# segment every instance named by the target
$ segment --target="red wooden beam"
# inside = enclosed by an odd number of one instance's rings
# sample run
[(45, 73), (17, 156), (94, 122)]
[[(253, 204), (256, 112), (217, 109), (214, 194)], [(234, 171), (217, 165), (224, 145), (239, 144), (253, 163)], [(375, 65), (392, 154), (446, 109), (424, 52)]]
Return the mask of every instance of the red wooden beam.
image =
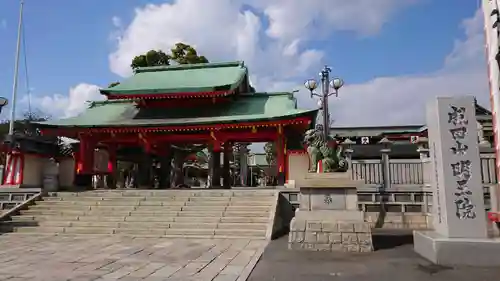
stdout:
[(209, 106), (213, 104), (222, 103), (227, 103), (232, 100), (228, 97), (211, 97), (213, 98), (190, 99), (179, 99), (171, 100), (173, 99), (149, 100), (141, 100), (137, 107), (146, 108), (191, 108), (197, 106), (197, 107), (206, 105)]
[(92, 134), (105, 133), (146, 133), (169, 132), (178, 132), (217, 131), (227, 129), (249, 129), (253, 130), (263, 128), (275, 128), (279, 126), (302, 125), (307, 125), (311, 123), (311, 118), (307, 117), (301, 117), (292, 119), (272, 121), (250, 122), (229, 124), (193, 125), (162, 126), (150, 127), (105, 127), (83, 128), (46, 128), (42, 129), (42, 134), (52, 134), (60, 136), (69, 136), (73, 137), (80, 133)]
[(108, 135), (101, 135), (101, 138), (98, 138), (100, 143), (143, 143), (145, 139), (152, 144), (161, 142), (174, 143), (207, 143), (216, 140), (220, 142), (235, 141), (242, 141), (257, 142), (272, 141), (277, 138), (277, 132), (270, 130), (262, 130), (255, 132), (238, 131), (232, 132), (227, 132), (221, 131), (210, 133), (206, 132), (195, 134), (175, 134), (157, 135), (151, 134), (140, 136), (140, 134), (118, 135), (111, 137)]
[(146, 94), (107, 94), (108, 99), (112, 100), (127, 99), (149, 99), (147, 100), (156, 99), (180, 99), (199, 98), (203, 98), (222, 97), (234, 94), (234, 90), (226, 90), (224, 91), (219, 91), (197, 92), (190, 92), (168, 93)]

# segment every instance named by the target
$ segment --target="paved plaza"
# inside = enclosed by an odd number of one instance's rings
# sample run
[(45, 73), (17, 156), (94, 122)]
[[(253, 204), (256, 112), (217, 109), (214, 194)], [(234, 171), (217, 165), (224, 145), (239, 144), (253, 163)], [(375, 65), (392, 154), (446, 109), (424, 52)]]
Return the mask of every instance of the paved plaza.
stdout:
[(123, 238), (106, 236), (96, 237), (86, 236), (72, 237), (58, 236), (18, 235), (8, 234), (0, 236), (0, 280), (16, 281), (21, 280), (45, 280), (49, 281), (72, 280), (175, 280), (188, 281), (192, 280), (241, 281), (245, 280), (258, 260), (268, 242), (263, 240), (233, 239), (170, 239), (148, 238)]
[(418, 256), (413, 250), (411, 236), (391, 235), (374, 235), (374, 242), (377, 247), (389, 247), (372, 253), (359, 253), (355, 254), (305, 251), (288, 251), (287, 246), (287, 238), (283, 237), (270, 243), (247, 281), (389, 281), (500, 281), (500, 268), (459, 267), (455, 268), (436, 266)]
[[(451, 268), (432, 265), (415, 254), (411, 244), (382, 249), (372, 253), (358, 254), (300, 251), (288, 251), (287, 246), (287, 236), (272, 241), (264, 252), (267, 242), (262, 240), (234, 239), (169, 239), (147, 238), (124, 238), (105, 236), (81, 236), (77, 237), (59, 236), (17, 235), (8, 234), (0, 236), (0, 280), (18, 281), (23, 280), (45, 280), (49, 281), (70, 280), (173, 280), (191, 281), (220, 280), (243, 281), (248, 277), (248, 281), (327, 281), (331, 280), (348, 281), (377, 281), (394, 280), (417, 281), (427, 280), (436, 281), (496, 281), (500, 275), (500, 268)], [(399, 237), (384, 237), (393, 244)], [(378, 244), (387, 244), (387, 241), (374, 241)]]

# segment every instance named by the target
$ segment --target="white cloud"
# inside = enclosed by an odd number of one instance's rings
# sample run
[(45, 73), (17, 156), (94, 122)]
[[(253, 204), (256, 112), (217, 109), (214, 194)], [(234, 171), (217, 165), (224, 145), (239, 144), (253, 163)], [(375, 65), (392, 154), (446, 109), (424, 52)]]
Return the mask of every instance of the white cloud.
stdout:
[[(254, 81), (260, 89), (273, 83), (260, 84), (256, 81), (284, 81), (303, 76), (313, 68), (319, 66), (324, 55), (323, 51), (306, 47), (310, 34), (314, 33), (328, 34), (335, 30), (350, 30), (363, 34), (375, 34), (397, 9), (414, 1), (412, 0), (378, 0), (376, 4), (371, 0), (312, 0), (308, 1), (294, 0), (211, 0), (178, 0), (171, 4), (148, 5), (136, 9), (134, 19), (123, 31), (118, 39), (117, 48), (110, 56), (110, 66), (112, 71), (122, 76), (131, 75), (130, 62), (133, 57), (152, 49), (168, 49), (180, 41), (193, 45), (211, 60), (244, 60), (251, 68)], [(263, 24), (269, 22), (268, 27)]]
[[(32, 107), (41, 111), (41, 113), (48, 115), (54, 118), (65, 118), (75, 116), (83, 112), (88, 106), (87, 101), (102, 100), (105, 98), (99, 92), (99, 86), (85, 83), (81, 83), (69, 89), (69, 94), (67, 95), (56, 94), (52, 95), (37, 97), (39, 96), (32, 96), (31, 101)], [(20, 104), (27, 104), (27, 97), (23, 97)]]
[(444, 60), (442, 68), (435, 72), (423, 75), (387, 77), (379, 77), (365, 83), (345, 86), (341, 91), (340, 98), (330, 100), (331, 114), (337, 125), (379, 125), (402, 124), (420, 124), (425, 123), (425, 103), (436, 96), (474, 95), (482, 105), (489, 108), (489, 93), (486, 63), (484, 52), (484, 43), (482, 23), (482, 13), (478, 10), (474, 17), (464, 20), (462, 26), (465, 31), (466, 38), (462, 40), (457, 40), (452, 51)]
[[(173, 4), (149, 5), (136, 9), (136, 16), (129, 25), (125, 26), (118, 39), (117, 49), (109, 56), (111, 71), (123, 76), (131, 75), (130, 62), (134, 56), (152, 49), (167, 49), (177, 42), (182, 41), (193, 45), (209, 58), (216, 60), (245, 60), (251, 69), (251, 79), (258, 89), (266, 91), (304, 89), (299, 83), (306, 75), (319, 68), (324, 57), (324, 51), (306, 47), (311, 34), (320, 34), (327, 36), (337, 30), (348, 30), (364, 36), (376, 34), (395, 12), (416, 1), (412, 0), (352, 0), (348, 1), (334, 0), (312, 0), (308, 1), (292, 0), (216, 0), (212, 1), (192, 0), (177, 0)], [(379, 77), (361, 84), (347, 85), (341, 90), (341, 96), (337, 99), (331, 98), (331, 113), (338, 125), (356, 125), (422, 123), (426, 100), (438, 95), (453, 95), (474, 94), (481, 101), (487, 102), (487, 87), (484, 62), (481, 15), (479, 11), (474, 17), (463, 22), (466, 39), (456, 41), (454, 48), (444, 60), (442, 69), (431, 73), (413, 76)], [(297, 93), (300, 107), (315, 107), (317, 102), (309, 99), (307, 93)]]
[(122, 22), (121, 18), (117, 17), (118, 16), (113, 16), (112, 19), (112, 23), (114, 27), (118, 28), (122, 28)]
[[(113, 37), (118, 38), (116, 49), (109, 57), (110, 67), (113, 72), (122, 76), (131, 75), (130, 62), (134, 56), (152, 49), (167, 49), (179, 41), (194, 45), (203, 54), (213, 60), (245, 60), (251, 71), (251, 80), (257, 89), (271, 91), (303, 89), (302, 79), (320, 68), (324, 58), (324, 51), (308, 47), (309, 34), (313, 34), (312, 30), (319, 30), (322, 35), (326, 36), (337, 30), (348, 30), (364, 36), (376, 34), (391, 17), (398, 11), (415, 0), (349, 0), (312, 0), (308, 1), (290, 0), (177, 0), (172, 4), (148, 5), (136, 9), (134, 19), (127, 25), (115, 16), (112, 21), (116, 29)], [(473, 18), (465, 20), (462, 25), (466, 36), (465, 40), (457, 40), (453, 49), (443, 61), (442, 68), (431, 73), (409, 76), (379, 77), (361, 84), (351, 84), (347, 83), (341, 90), (339, 98), (331, 98), (330, 104), (331, 114), (337, 125), (369, 125), (422, 123), (427, 100), (437, 96), (472, 94), (477, 96), (481, 103), (488, 105), (488, 88), (483, 48), (482, 19), (479, 10)], [(52, 109), (64, 116), (70, 116), (86, 107), (84, 101), (103, 97), (98, 94), (96, 85), (81, 84), (72, 89), (69, 96), (56, 95), (39, 99), (42, 109)], [(316, 107), (317, 102), (313, 100), (303, 91), (297, 95), (300, 107)]]
[(287, 39), (292, 40), (296, 38), (308, 38), (309, 34), (316, 36), (318, 30), (322, 31), (327, 33), (332, 30), (340, 30), (355, 31), (364, 35), (368, 35), (377, 33), (396, 11), (403, 7), (415, 2), (414, 0), (351, 0), (347, 1), (341, 0), (312, 0), (308, 1), (296, 0), (260, 0), (256, 1), (247, 1), (249, 5), (254, 5), (261, 10), (269, 18), (270, 26), (266, 34), (274, 38)]

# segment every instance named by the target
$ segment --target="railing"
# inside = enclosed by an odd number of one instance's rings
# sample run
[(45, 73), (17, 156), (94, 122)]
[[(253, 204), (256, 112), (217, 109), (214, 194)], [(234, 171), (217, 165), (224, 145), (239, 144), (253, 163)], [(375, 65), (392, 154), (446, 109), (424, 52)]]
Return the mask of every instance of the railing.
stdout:
[[(418, 159), (389, 159), (389, 188), (384, 188), (384, 179), (383, 175), (384, 165), (381, 160), (352, 160), (352, 179), (364, 181), (366, 185), (358, 190), (358, 209), (365, 213), (365, 219), (370, 222), (376, 222), (382, 206), (387, 214), (382, 227), (389, 228), (424, 229), (432, 229), (432, 192), (430, 179), (433, 174), (431, 163), (429, 159), (422, 160)], [(484, 189), (485, 209), (489, 210), (493, 202), (490, 197), (491, 187), (497, 184), (498, 180), (495, 171), (495, 154), (481, 154), (481, 177)], [(300, 206), (299, 189), (290, 190), (284, 189), (281, 194), (288, 199), (291, 204), (296, 207)]]
[[(390, 172), (389, 176), (390, 182), (392, 187), (405, 186), (423, 186), (431, 183), (427, 179), (429, 175), (431, 167), (429, 160), (413, 159), (391, 159), (389, 162), (389, 168)], [(352, 160), (352, 175), (354, 180), (362, 180), (369, 185), (383, 185), (383, 164), (381, 160)], [(495, 170), (495, 156), (490, 154), (483, 154), (481, 157), (481, 176), (483, 183), (488, 185), (498, 183), (498, 181)]]
[(493, 154), (487, 154), (485, 155), (481, 155), (481, 170), (482, 182), (485, 184), (494, 184), (498, 183), (497, 174), (496, 175), (495, 155)]
[[(433, 173), (430, 159), (389, 159), (389, 182), (388, 187), (385, 187), (383, 175), (384, 165), (381, 160), (352, 160), (352, 177), (356, 180), (363, 180), (366, 184), (365, 188), (358, 190), (358, 202), (360, 210), (367, 212), (374, 212), (380, 208), (380, 203), (382, 199), (384, 200), (388, 212), (422, 212), (427, 213), (431, 211), (432, 207), (431, 177)], [(485, 208), (490, 209), (490, 187), (497, 184), (498, 181), (495, 170), (495, 158), (494, 154), (481, 154), (480, 162), (481, 172), (481, 177), (484, 188)], [(384, 193), (383, 198), (378, 188), (384, 188)]]
[(0, 191), (0, 215), (5, 213), (33, 197), (41, 192), (41, 189), (37, 188), (2, 188)]

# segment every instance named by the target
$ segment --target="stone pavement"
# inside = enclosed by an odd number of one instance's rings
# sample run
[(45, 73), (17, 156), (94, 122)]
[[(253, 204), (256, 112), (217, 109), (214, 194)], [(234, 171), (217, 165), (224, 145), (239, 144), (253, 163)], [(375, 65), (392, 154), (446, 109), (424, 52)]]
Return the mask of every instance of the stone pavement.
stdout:
[(21, 280), (45, 280), (49, 281), (70, 280), (159, 280), (240, 281), (245, 280), (260, 256), (268, 242), (263, 240), (235, 239), (175, 239), (143, 238), (125, 238), (105, 236), (44, 236), (7, 234), (0, 236), (0, 280), (16, 281)]
[[(287, 249), (287, 237), (283, 237), (277, 240), (272, 241), (266, 249), (260, 260), (250, 276), (248, 281), (331, 281), (385, 281), (389, 280), (400, 281), (493, 281), (500, 280), (500, 268), (447, 268), (433, 265), (418, 256), (414, 253), (412, 244), (401, 245), (388, 249), (381, 249), (372, 253), (342, 253), (299, 251), (291, 251)], [(402, 244), (412, 242), (410, 238), (406, 238), (395, 235), (378, 236), (374, 235), (374, 246), (388, 247), (390, 243)]]

